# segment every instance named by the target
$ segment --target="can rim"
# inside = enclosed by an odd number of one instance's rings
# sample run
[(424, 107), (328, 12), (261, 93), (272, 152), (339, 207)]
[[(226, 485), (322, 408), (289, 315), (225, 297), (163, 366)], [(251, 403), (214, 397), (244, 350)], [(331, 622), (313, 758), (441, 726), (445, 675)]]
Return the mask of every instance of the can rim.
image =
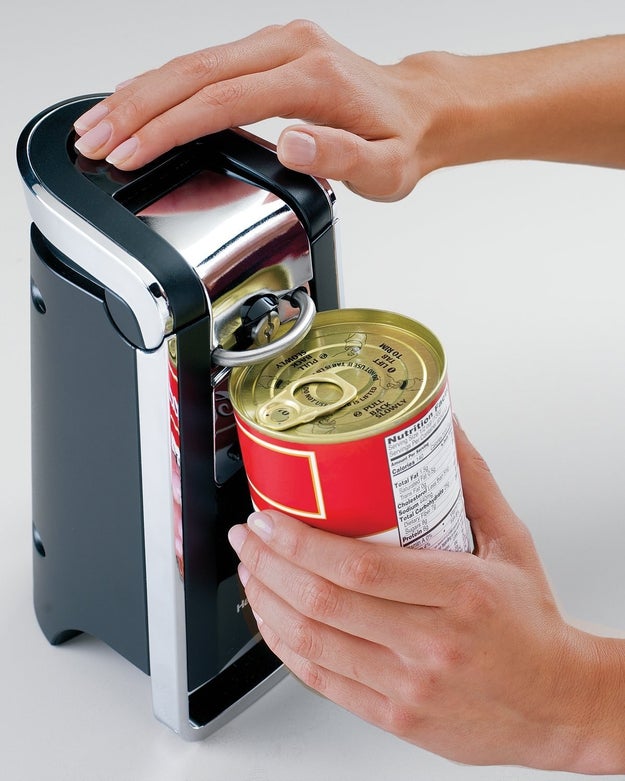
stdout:
[(374, 324), (387, 325), (401, 329), (428, 345), (440, 364), (438, 375), (430, 390), (422, 397), (417, 405), (409, 407), (396, 417), (383, 419), (372, 425), (337, 435), (313, 436), (293, 433), (298, 429), (278, 431), (263, 426), (243, 413), (236, 401), (246, 374), (253, 369), (252, 365), (241, 366), (232, 370), (230, 381), (230, 390), (231, 402), (236, 416), (246, 426), (268, 438), (274, 438), (278, 441), (312, 446), (354, 441), (376, 436), (382, 433), (389, 434), (395, 431), (427, 410), (436, 400), (446, 386), (447, 366), (447, 358), (439, 338), (426, 326), (413, 318), (379, 309), (357, 308), (318, 311), (309, 334), (313, 334), (316, 328), (334, 324), (343, 325), (347, 322), (352, 322), (356, 325), (363, 326)]

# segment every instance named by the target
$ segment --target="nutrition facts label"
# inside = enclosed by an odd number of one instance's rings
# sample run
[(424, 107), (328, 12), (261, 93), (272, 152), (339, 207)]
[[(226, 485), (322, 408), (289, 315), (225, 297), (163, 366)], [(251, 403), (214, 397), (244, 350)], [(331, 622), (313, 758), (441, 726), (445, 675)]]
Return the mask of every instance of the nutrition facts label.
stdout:
[(470, 552), (474, 549), (470, 527), (466, 517), (455, 447), (449, 392), (447, 387), (431, 408), (419, 419), (407, 427), (385, 438), (386, 449), (394, 496), (401, 544), (406, 547), (431, 548)]

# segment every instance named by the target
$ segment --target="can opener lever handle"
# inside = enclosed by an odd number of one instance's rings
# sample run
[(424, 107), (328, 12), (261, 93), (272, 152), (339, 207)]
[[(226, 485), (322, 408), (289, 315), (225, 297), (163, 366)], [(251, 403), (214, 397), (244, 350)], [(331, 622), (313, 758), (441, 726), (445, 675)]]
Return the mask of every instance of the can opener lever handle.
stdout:
[[(257, 422), (270, 429), (278, 431), (290, 428), (328, 415), (347, 404), (355, 398), (358, 392), (357, 388), (336, 374), (329, 372), (325, 372), (300, 377), (271, 399), (260, 406), (256, 412)], [(339, 391), (341, 396), (333, 401), (325, 401), (318, 393), (317, 385), (334, 385)], [(295, 394), (302, 388), (301, 394)]]
[(278, 338), (263, 345), (241, 351), (228, 350), (218, 347), (213, 350), (212, 357), (214, 363), (222, 366), (233, 367), (256, 363), (261, 363), (268, 359), (285, 351), (297, 343), (307, 334), (311, 327), (316, 313), (316, 308), (312, 299), (303, 288), (298, 288), (290, 293), (290, 300), (300, 311), (298, 318), (288, 332)]

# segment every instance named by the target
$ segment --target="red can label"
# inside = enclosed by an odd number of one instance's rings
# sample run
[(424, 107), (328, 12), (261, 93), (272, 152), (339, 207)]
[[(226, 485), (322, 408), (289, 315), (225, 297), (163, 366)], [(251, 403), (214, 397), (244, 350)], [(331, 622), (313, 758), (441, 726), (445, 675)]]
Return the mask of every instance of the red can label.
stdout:
[(238, 370), (230, 384), (243, 461), (253, 502), (258, 509), (277, 509), (312, 525), (346, 536), (395, 540), (403, 546), (468, 551), (473, 549), (471, 530), (466, 516), (455, 447), (452, 413), (442, 348), (433, 335), (418, 323), (384, 313), (343, 310), (319, 314), (310, 334), (299, 344), (296, 351), (263, 364)]
[(364, 537), (397, 528), (401, 545), (409, 547), (431, 547), (467, 551), (472, 549), (469, 525), (466, 519), (456, 456), (448, 388), (445, 384), (439, 397), (416, 418), (389, 433), (341, 443), (292, 443), (271, 436), (252, 427), (237, 415), (240, 443), (253, 503), (260, 509), (277, 509), (311, 524), (342, 535)]

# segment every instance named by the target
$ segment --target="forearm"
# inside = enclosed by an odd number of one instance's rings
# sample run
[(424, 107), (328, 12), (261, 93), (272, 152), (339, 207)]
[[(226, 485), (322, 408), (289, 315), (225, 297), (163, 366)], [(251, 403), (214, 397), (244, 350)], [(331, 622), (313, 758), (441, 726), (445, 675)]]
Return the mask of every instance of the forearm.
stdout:
[(404, 72), (430, 70), (442, 84), (439, 94), (445, 98), (436, 105), (430, 119), (429, 132), (421, 139), (419, 152), (422, 157), (424, 172), (446, 166), (495, 159), (531, 159), (625, 167), (625, 36), (611, 36), (523, 51), (483, 56), (461, 56), (442, 53), (416, 54), (396, 66)]

